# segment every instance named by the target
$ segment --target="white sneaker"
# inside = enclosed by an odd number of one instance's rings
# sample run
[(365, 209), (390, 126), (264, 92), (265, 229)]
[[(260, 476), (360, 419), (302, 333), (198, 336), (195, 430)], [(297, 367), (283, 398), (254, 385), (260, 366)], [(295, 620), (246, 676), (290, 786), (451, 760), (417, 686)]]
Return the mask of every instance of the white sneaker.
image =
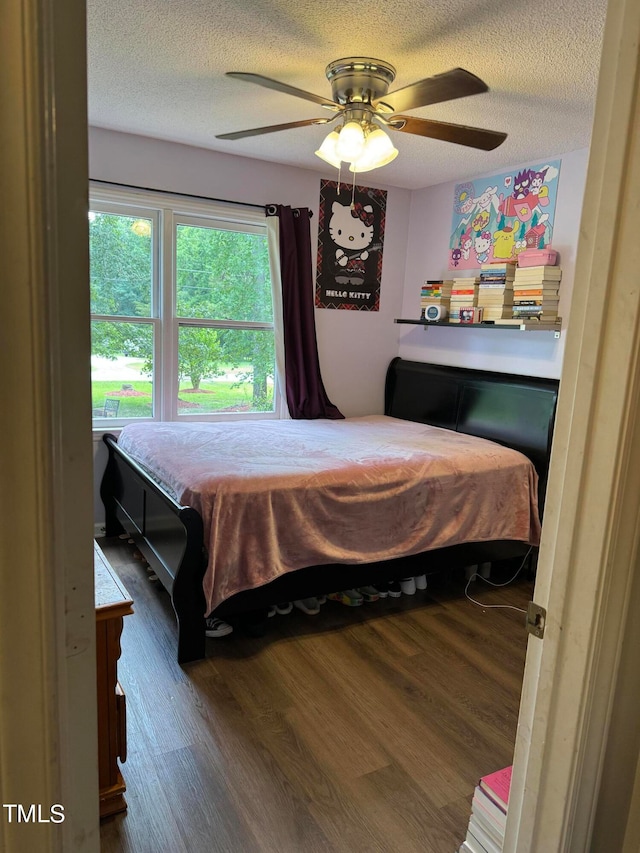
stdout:
[(412, 577), (408, 578), (400, 580), (400, 586), (402, 593), (407, 595), (411, 595), (415, 594), (416, 590), (416, 586), (415, 579)]
[(427, 590), (427, 579), (425, 574), (423, 574), (418, 576), (414, 577), (415, 585), (416, 585), (416, 589), (421, 590)]
[(292, 604), (303, 612), (308, 615), (317, 615), (320, 611), (320, 606), (317, 599), (314, 597), (299, 600), (295, 600)]
[(206, 623), (206, 628), (205, 633), (207, 637), (214, 638), (224, 637), (232, 633), (233, 627), (227, 623), (220, 619), (212, 617), (207, 617), (205, 621)]

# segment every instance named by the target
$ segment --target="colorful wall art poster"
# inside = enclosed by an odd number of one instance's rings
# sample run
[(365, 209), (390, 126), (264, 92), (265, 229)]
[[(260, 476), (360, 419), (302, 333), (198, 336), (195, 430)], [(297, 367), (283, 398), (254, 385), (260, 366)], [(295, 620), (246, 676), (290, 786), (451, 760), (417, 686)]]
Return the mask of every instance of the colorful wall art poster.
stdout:
[(315, 305), (320, 308), (379, 311), (387, 192), (383, 190), (342, 184), (322, 179), (320, 196)]
[(487, 178), (468, 181), (455, 186), (452, 224), (449, 248), (449, 270), (478, 269), (484, 263), (514, 261), (524, 248), (543, 248), (552, 246), (556, 199), (561, 161), (557, 160), (530, 166)]

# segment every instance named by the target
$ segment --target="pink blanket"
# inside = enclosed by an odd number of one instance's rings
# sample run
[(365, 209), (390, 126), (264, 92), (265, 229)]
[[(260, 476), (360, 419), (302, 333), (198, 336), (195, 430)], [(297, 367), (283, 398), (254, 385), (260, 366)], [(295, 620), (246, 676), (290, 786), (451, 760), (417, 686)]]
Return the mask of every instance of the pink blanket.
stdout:
[(384, 416), (371, 416), (339, 420), (269, 420), (226, 423), (148, 423), (125, 426), (117, 442), (182, 504), (196, 508), (203, 518), (209, 562), (204, 582), (208, 613), (232, 594), (265, 584), (284, 573), (315, 564), (374, 562), (461, 543), (507, 539), (539, 544), (540, 526), (537, 508), (537, 475), (530, 461), (518, 452), (477, 437)]

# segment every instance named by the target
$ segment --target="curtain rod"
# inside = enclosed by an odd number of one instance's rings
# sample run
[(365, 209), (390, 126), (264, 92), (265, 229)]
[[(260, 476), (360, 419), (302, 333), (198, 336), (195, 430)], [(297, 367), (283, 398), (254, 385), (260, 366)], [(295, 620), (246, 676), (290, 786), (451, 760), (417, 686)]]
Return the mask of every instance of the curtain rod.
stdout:
[(267, 205), (217, 198), (207, 197), (191, 194), (158, 189), (102, 180), (94, 180), (92, 183), (104, 184), (125, 189), (131, 189), (157, 193), (166, 193), (192, 199), (251, 207), (264, 210)]

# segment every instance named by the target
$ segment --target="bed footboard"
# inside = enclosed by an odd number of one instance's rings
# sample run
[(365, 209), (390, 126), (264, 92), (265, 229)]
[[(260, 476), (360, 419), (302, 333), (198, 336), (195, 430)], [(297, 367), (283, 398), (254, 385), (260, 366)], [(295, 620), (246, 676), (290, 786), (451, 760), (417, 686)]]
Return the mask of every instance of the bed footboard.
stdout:
[(178, 662), (183, 663), (205, 657), (205, 599), (202, 585), (206, 564), (203, 548), (203, 529), (201, 517), (194, 509), (181, 506), (152, 481), (136, 463), (119, 449), (114, 435), (106, 434), (103, 439), (108, 449), (109, 458), (101, 486), (101, 495), (105, 508), (107, 537), (126, 532), (132, 538), (170, 595), (178, 625)]

